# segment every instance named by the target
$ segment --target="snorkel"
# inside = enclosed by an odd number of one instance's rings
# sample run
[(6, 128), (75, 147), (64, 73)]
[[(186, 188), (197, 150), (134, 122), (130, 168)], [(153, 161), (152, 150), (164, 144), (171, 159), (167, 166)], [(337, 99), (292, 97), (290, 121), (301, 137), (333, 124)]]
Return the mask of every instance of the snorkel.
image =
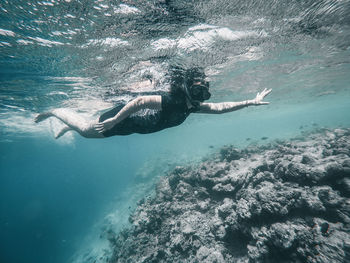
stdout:
[(183, 89), (186, 96), (186, 97), (193, 106), (195, 106), (199, 105), (199, 103), (209, 99), (211, 95), (209, 91), (209, 82), (201, 80), (197, 81), (196, 80), (192, 80), (193, 83), (189, 86), (188, 85), (187, 86), (188, 82), (187, 80), (183, 85)]
[(181, 93), (179, 94), (185, 95), (187, 103), (194, 107), (198, 107), (200, 103), (204, 101), (209, 99), (211, 95), (209, 91), (209, 82), (205, 81), (206, 76), (203, 68), (195, 67), (189, 69), (185, 69), (177, 67), (173, 67), (171, 70), (172, 74), (172, 78), (171, 93), (176, 94)]

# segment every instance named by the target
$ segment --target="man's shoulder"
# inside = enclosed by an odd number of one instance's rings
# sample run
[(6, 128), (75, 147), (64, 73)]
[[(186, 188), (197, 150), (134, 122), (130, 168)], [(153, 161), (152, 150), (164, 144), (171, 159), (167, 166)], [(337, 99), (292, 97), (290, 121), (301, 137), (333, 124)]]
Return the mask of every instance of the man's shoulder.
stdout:
[(162, 99), (162, 109), (166, 110), (169, 109), (178, 109), (183, 107), (186, 103), (185, 97), (181, 94), (166, 93), (166, 94), (161, 95)]

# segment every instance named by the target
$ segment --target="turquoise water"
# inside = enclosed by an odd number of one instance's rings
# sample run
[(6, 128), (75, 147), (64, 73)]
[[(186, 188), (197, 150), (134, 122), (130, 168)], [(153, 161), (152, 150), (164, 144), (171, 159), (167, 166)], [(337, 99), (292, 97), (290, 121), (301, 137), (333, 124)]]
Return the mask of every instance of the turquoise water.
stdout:
[[(126, 223), (130, 211), (138, 199), (149, 193), (156, 179), (174, 166), (197, 161), (227, 144), (244, 147), (252, 143), (261, 143), (298, 136), (304, 131), (325, 127), (350, 127), (350, 65), (350, 1), (189, 1), (82, 1), (1, 1), (0, 7), (0, 262), (9, 263), (58, 263), (76, 261), (88, 251), (95, 257), (105, 248), (99, 236), (105, 224), (114, 224), (116, 231)], [(60, 121), (48, 120), (36, 126), (32, 121), (37, 112), (65, 106), (86, 116), (96, 116), (120, 100), (128, 100), (140, 93), (164, 91), (169, 88), (169, 68), (173, 65), (189, 68), (199, 66), (204, 67), (211, 84), (212, 102), (252, 99), (263, 88), (272, 88), (273, 92), (265, 99), (271, 102), (270, 106), (253, 107), (222, 115), (192, 115), (180, 126), (153, 134), (109, 138), (102, 140), (86, 139), (70, 132), (56, 141), (53, 136), (61, 126)], [(154, 88), (139, 83), (151, 77), (156, 84)]]

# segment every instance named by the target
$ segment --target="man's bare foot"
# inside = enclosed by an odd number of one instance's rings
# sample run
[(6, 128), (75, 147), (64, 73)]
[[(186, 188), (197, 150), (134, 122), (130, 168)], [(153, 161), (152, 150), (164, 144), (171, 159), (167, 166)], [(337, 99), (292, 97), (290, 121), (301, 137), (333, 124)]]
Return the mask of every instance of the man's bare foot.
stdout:
[(56, 134), (55, 139), (57, 139), (64, 135), (66, 132), (72, 130), (70, 127), (67, 126), (63, 128)]
[(53, 115), (49, 112), (43, 112), (45, 113), (41, 113), (36, 116), (34, 120), (37, 124), (38, 123), (52, 116)]

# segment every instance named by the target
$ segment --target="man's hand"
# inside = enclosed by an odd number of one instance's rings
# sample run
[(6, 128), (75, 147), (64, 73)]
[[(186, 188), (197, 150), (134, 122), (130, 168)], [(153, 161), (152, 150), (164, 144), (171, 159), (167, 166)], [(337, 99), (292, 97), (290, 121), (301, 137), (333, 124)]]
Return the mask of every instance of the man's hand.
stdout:
[(114, 118), (109, 118), (102, 122), (100, 122), (96, 124), (95, 123), (95, 128), (99, 133), (103, 133), (107, 131), (108, 130), (109, 130), (114, 127), (116, 123), (115, 122)]
[(267, 90), (266, 87), (262, 92), (257, 94), (256, 98), (252, 100), (252, 105), (264, 105), (269, 104), (269, 102), (265, 102), (263, 101), (264, 97), (268, 95), (272, 90), (272, 89)]

